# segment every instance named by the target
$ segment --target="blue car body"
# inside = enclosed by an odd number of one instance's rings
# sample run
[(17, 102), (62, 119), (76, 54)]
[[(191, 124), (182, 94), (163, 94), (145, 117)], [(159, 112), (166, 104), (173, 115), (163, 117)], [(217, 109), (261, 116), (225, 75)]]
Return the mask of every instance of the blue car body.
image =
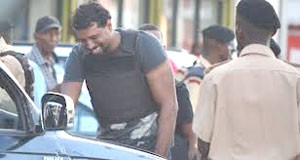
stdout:
[(97, 140), (93, 139), (74, 136), (62, 130), (48, 130), (44, 128), (44, 124), (42, 118), (40, 109), (36, 107), (33, 102), (21, 87), (4, 64), (0, 62), (0, 159), (13, 160), (63, 160), (80, 159), (119, 160), (155, 160), (164, 159), (156, 155), (139, 150)]

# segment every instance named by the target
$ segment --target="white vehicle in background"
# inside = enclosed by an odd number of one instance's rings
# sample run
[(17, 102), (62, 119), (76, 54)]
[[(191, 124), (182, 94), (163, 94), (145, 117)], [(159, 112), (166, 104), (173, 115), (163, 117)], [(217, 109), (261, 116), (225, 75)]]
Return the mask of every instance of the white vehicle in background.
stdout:
[(177, 71), (174, 75), (177, 82), (178, 81), (182, 81), (185, 77), (187, 72), (186, 71), (192, 66), (193, 66), (197, 59), (197, 57), (193, 55), (186, 51), (182, 50), (174, 50), (170, 49), (166, 51), (168, 57), (176, 66), (178, 70)]
[(193, 64), (197, 59), (197, 57), (189, 53), (188, 51), (182, 50), (168, 49), (166, 52), (168, 57), (176, 64), (177, 68), (187, 68), (192, 66)]

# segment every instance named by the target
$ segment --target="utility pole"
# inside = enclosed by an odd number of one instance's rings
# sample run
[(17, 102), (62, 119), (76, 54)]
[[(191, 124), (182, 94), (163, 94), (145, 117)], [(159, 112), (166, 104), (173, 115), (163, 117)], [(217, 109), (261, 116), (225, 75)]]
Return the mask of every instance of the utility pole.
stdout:
[(288, 2), (285, 0), (280, 0), (279, 5), (280, 6), (279, 11), (279, 15), (278, 15), (280, 19), (281, 23), (281, 27), (278, 34), (279, 46), (281, 47), (282, 53), (281, 51), (281, 56), (283, 60), (289, 60), (289, 55), (287, 55), (287, 51), (288, 33), (288, 20), (287, 15), (288, 11), (287, 4)]
[(173, 3), (173, 10), (172, 17), (173, 15), (172, 20), (172, 25), (171, 40), (171, 47), (175, 47), (174, 48), (176, 47), (177, 37), (177, 20), (178, 6), (179, 0), (174, 0)]
[(201, 4), (201, 0), (195, 0), (195, 6), (194, 21), (194, 43), (196, 44), (200, 43), (198, 41), (199, 37), (200, 25), (199, 26), (200, 22), (200, 12)]
[(118, 3), (118, 16), (117, 25), (118, 27), (122, 27), (123, 25), (123, 3), (124, 1), (123, 0), (119, 0)]

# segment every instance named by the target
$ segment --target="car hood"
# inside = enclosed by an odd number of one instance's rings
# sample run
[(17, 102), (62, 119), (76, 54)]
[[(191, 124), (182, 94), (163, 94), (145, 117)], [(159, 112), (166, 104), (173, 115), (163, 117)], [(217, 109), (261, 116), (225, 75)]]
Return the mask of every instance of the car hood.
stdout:
[(69, 134), (64, 131), (51, 131), (39, 136), (33, 137), (35, 138), (30, 138), (25, 141), (14, 141), (18, 143), (10, 143), (11, 147), (3, 151), (12, 154), (26, 154), (49, 155), (57, 155), (74, 158), (79, 158), (92, 159), (99, 158), (103, 159), (122, 160), (126, 159), (139, 160), (145, 160), (164, 159), (152, 154), (141, 151), (113, 144), (111, 144), (97, 140), (73, 136)]

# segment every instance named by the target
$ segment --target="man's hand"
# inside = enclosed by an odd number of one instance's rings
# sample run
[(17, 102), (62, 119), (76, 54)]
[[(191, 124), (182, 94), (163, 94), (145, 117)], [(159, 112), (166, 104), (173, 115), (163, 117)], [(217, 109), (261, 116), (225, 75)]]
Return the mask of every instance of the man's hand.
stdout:
[(201, 160), (201, 155), (199, 151), (197, 146), (193, 145), (189, 145), (188, 152), (188, 160)]
[(78, 99), (81, 89), (82, 86), (82, 82), (66, 82), (62, 83), (60, 88), (61, 92), (62, 93), (67, 95), (71, 97), (74, 103), (74, 106), (76, 106)]
[(57, 84), (54, 88), (49, 91), (53, 92), (57, 92), (60, 93), (61, 91), (61, 83), (59, 84)]
[(192, 122), (188, 122), (190, 123), (185, 123), (181, 125), (181, 128), (180, 128), (183, 134), (185, 139), (187, 140), (189, 145), (188, 148), (188, 160), (199, 160), (201, 159), (201, 155), (198, 149), (197, 138), (196, 134), (193, 132), (192, 127)]

